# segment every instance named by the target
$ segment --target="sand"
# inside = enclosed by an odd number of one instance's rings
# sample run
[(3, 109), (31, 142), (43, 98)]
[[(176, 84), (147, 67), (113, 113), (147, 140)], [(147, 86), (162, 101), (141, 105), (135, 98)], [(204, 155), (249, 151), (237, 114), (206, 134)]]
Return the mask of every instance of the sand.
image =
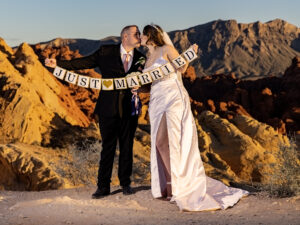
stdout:
[(170, 224), (201, 224), (205, 225), (246, 224), (271, 224), (273, 225), (300, 224), (300, 197), (284, 198), (271, 198), (261, 194), (253, 194), (240, 200), (235, 206), (226, 210), (222, 210), (205, 212), (180, 212), (176, 204), (165, 201), (152, 198), (151, 192), (149, 186), (135, 186), (136, 194), (128, 196), (124, 196), (118, 186), (113, 187), (111, 195), (101, 199), (91, 199), (91, 194), (96, 190), (95, 186), (78, 188), (38, 192), (24, 192), (0, 191), (0, 224), (6, 225), (10, 224), (15, 225), (19, 224), (26, 225), (75, 224), (94, 225), (107, 224), (111, 225), (120, 224), (153, 224), (157, 225)]

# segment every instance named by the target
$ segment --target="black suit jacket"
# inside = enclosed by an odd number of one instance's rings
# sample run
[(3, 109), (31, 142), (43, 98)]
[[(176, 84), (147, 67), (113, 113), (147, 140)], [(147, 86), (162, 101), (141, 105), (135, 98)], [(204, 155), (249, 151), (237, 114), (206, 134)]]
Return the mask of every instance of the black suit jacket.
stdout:
[[(75, 70), (92, 68), (99, 67), (103, 78), (116, 78), (125, 77), (128, 73), (135, 72), (139, 70), (139, 68), (143, 68), (143, 66), (136, 62), (142, 57), (146, 57), (141, 53), (134, 48), (133, 61), (129, 70), (126, 74), (123, 65), (121, 58), (120, 49), (120, 44), (116, 45), (106, 45), (102, 46), (95, 52), (91, 55), (84, 57), (71, 60), (58, 60), (57, 65), (68, 70)], [(129, 88), (124, 90), (120, 90), (100, 91), (94, 113), (96, 113), (100, 116), (105, 117), (109, 117), (114, 116), (119, 114), (123, 117), (130, 117), (131, 113), (131, 100), (132, 94)]]

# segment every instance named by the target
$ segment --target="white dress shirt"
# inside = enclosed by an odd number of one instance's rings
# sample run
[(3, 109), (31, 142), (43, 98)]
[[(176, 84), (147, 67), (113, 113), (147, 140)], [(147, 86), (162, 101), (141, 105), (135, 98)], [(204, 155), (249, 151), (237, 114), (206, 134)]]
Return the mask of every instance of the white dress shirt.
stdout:
[(123, 46), (121, 43), (120, 48), (121, 58), (124, 65), (125, 57), (126, 59), (125, 54), (129, 54), (130, 55), (128, 63), (128, 70), (130, 69), (133, 59), (133, 52), (135, 51), (131, 50), (130, 52), (126, 52), (126, 51)]

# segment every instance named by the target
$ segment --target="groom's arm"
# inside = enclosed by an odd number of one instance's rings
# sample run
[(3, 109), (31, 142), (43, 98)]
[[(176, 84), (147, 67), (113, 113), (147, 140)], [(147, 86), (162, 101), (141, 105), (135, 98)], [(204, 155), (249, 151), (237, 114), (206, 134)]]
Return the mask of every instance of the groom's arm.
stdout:
[(97, 67), (98, 64), (97, 61), (101, 60), (102, 52), (102, 45), (97, 51), (92, 54), (88, 56), (74, 59), (70, 60), (57, 60), (57, 66), (61, 67), (68, 70), (71, 70), (88, 69)]

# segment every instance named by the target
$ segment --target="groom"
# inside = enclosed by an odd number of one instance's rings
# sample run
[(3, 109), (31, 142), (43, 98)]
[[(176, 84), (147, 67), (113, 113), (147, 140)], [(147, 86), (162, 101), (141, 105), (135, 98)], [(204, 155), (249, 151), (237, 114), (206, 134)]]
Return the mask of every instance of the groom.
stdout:
[[(129, 186), (131, 182), (130, 178), (132, 171), (133, 155), (132, 157), (133, 140), (137, 125), (138, 115), (131, 116), (131, 112), (132, 108), (131, 104), (132, 92), (128, 89), (122, 90), (100, 91), (94, 113), (99, 117), (100, 132), (102, 137), (102, 148), (98, 174), (98, 188), (91, 198), (100, 198), (110, 194), (110, 186), (113, 164), (117, 141), (119, 141), (119, 147), (120, 151), (119, 160), (118, 175), (120, 183), (124, 195), (129, 195), (134, 193), (133, 189)], [(145, 56), (135, 49), (141, 44), (139, 28), (135, 25), (131, 25), (123, 28), (121, 32), (121, 44), (113, 45), (106, 45), (102, 46), (94, 53), (88, 56), (67, 61), (57, 61), (54, 59), (45, 59), (45, 65), (53, 68), (57, 65), (68, 70), (75, 70), (99, 67), (103, 78), (117, 78), (124, 77), (129, 73), (138, 71), (143, 66), (139, 63)]]

